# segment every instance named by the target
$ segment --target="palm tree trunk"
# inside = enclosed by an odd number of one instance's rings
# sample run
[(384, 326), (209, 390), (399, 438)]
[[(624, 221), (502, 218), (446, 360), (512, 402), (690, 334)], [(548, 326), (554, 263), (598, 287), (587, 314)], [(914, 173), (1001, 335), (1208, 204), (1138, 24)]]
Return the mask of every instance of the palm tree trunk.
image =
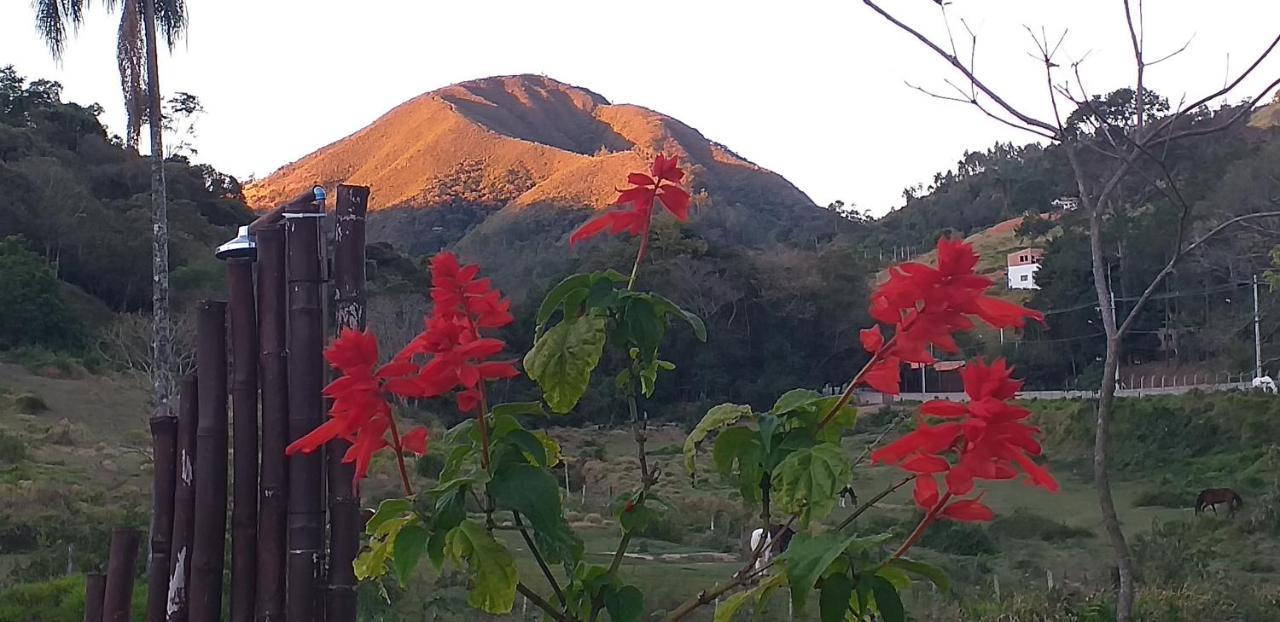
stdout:
[(144, 1), (144, 29), (147, 70), (147, 102), (152, 171), (152, 185), (153, 319), (152, 350), (153, 354), (152, 379), (155, 416), (172, 416), (170, 402), (173, 391), (173, 359), (169, 303), (167, 203), (164, 162), (162, 110), (159, 77), (155, 6), (153, 1)]

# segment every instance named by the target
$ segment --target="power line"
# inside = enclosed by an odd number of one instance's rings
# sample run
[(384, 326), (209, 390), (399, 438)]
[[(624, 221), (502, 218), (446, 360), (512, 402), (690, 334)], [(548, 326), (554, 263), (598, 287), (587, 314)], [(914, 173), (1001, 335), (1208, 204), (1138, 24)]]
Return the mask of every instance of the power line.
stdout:
[[(1252, 282), (1240, 282), (1226, 284), (1212, 288), (1193, 290), (1185, 290), (1153, 295), (1146, 300), (1150, 301), (1193, 296), (1202, 296), (1208, 294), (1237, 289), (1241, 287), (1250, 286)], [(1038, 310), (1045, 316), (1054, 315), (1087, 309), (1098, 309), (1097, 302), (1089, 302), (1073, 306), (1058, 309)], [(1116, 302), (1135, 302), (1141, 299), (1140, 295), (1130, 297), (1116, 297)]]

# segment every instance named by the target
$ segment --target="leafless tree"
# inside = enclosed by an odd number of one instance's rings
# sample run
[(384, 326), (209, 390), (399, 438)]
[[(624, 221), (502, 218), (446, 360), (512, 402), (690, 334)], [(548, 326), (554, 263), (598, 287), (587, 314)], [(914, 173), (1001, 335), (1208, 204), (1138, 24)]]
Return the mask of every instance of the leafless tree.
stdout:
[[(1092, 275), (1106, 335), (1105, 359), (1096, 416), (1093, 471), (1104, 524), (1114, 552), (1119, 576), (1116, 618), (1120, 622), (1131, 621), (1134, 594), (1132, 557), (1112, 499), (1108, 462), (1110, 427), (1124, 335), (1131, 329), (1140, 312), (1180, 261), (1223, 232), (1246, 221), (1280, 216), (1273, 202), (1268, 209), (1235, 215), (1214, 224), (1205, 223), (1198, 237), (1193, 237), (1192, 207), (1181, 195), (1178, 183), (1166, 161), (1168, 148), (1180, 140), (1221, 132), (1246, 119), (1253, 107), (1280, 84), (1280, 78), (1249, 94), (1243, 104), (1220, 115), (1205, 115), (1206, 106), (1219, 98), (1239, 93), (1241, 85), (1264, 63), (1280, 43), (1279, 35), (1242, 71), (1227, 79), (1222, 88), (1189, 103), (1183, 102), (1159, 116), (1144, 79), (1148, 68), (1177, 56), (1186, 46), (1154, 59), (1146, 54), (1142, 3), (1120, 0), (1136, 71), (1131, 114), (1119, 119), (1098, 109), (1095, 94), (1090, 92), (1080, 71), (1084, 58), (1062, 64), (1066, 31), (1056, 36), (1026, 28), (1034, 44), (1034, 56), (1042, 66), (1049, 116), (1038, 117), (1014, 106), (976, 72), (977, 36), (965, 26), (969, 46), (964, 55), (956, 45), (945, 3), (938, 3), (948, 37), (942, 45), (895, 17), (873, 0), (863, 0), (870, 9), (944, 59), (961, 78), (945, 81), (949, 91), (939, 92), (908, 84), (933, 97), (969, 105), (1000, 123), (1060, 144), (1064, 148), (1078, 187), (1080, 205), (1088, 217)], [(1103, 245), (1103, 222), (1109, 216), (1134, 205), (1125, 191), (1136, 185), (1164, 196), (1181, 210), (1168, 261), (1122, 318), (1111, 307), (1111, 291)], [(1071, 106), (1088, 114), (1089, 125), (1063, 115), (1061, 108)]]
[[(102, 359), (120, 370), (150, 377), (155, 369), (154, 349), (152, 345), (152, 321), (149, 316), (135, 313), (118, 315), (100, 330), (94, 342), (95, 350)], [(194, 322), (190, 313), (179, 313), (174, 315), (174, 371), (181, 377), (193, 371), (195, 364)]]

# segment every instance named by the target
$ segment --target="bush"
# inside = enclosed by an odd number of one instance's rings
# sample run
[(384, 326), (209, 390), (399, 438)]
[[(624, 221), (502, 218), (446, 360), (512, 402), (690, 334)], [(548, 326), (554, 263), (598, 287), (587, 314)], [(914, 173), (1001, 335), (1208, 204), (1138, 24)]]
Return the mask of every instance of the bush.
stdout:
[(13, 403), (18, 414), (29, 414), (27, 415), (38, 414), (48, 410), (48, 406), (40, 397), (33, 394), (19, 394), (13, 398)]
[(61, 297), (61, 286), (55, 273), (41, 257), (27, 250), (19, 238), (0, 239), (0, 316), (5, 319), (0, 325), (0, 350), (29, 345), (40, 345), (57, 348), (78, 347), (83, 344), (84, 330)]
[(926, 530), (919, 543), (922, 546), (936, 551), (958, 555), (971, 556), (995, 554), (998, 550), (996, 543), (985, 526), (943, 520), (936, 522)]
[(84, 577), (68, 577), (45, 582), (18, 585), (9, 589), (0, 591), (0, 622), (77, 622), (83, 618), (84, 596)]
[(0, 430), (0, 464), (9, 465), (15, 465), (27, 459), (29, 453), (25, 442), (19, 437), (13, 434)]
[(992, 524), (992, 529), (1003, 537), (1027, 540), (1039, 539), (1048, 542), (1059, 542), (1076, 538), (1090, 537), (1094, 535), (1090, 530), (1065, 524), (1034, 513), (1024, 508), (1017, 508), (1012, 513), (998, 517)]

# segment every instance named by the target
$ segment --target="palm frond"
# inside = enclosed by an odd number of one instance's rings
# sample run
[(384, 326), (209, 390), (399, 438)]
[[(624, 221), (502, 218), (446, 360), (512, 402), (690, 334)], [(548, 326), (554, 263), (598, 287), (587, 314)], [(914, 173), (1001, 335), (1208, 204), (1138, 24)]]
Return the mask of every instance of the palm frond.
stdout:
[(126, 114), (126, 145), (133, 150), (137, 149), (147, 101), (145, 93), (145, 47), (142, 24), (142, 8), (139, 0), (122, 0), (121, 17), (117, 45), (117, 59)]
[(155, 13), (157, 22), (164, 35), (167, 46), (172, 50), (185, 33), (188, 23), (186, 0), (153, 0), (155, 4)]
[(82, 23), (83, 19), (84, 0), (33, 0), (37, 31), (48, 47), (52, 56), (56, 59), (60, 59), (66, 43), (68, 26), (74, 30)]

